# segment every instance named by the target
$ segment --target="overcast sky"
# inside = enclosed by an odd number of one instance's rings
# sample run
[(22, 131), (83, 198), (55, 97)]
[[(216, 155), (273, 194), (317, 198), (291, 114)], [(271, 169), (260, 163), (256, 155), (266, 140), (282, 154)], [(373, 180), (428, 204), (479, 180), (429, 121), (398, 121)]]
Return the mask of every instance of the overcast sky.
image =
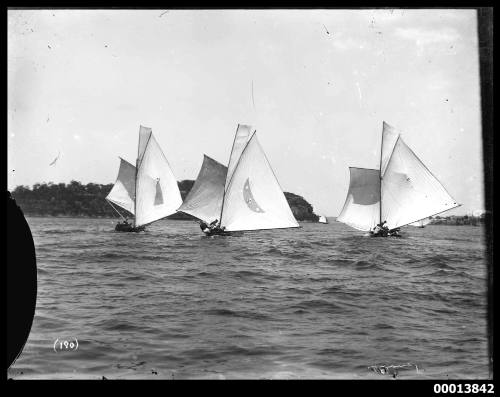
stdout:
[(252, 124), (283, 189), (303, 196), (312, 204), (316, 213), (336, 216), (342, 208), (349, 183), (349, 166), (378, 168), (382, 120), (402, 131), (404, 140), (462, 206), (449, 214), (461, 214), (484, 208), (481, 139), (480, 93), (476, 18), (475, 10), (393, 10), (8, 10), (8, 188), (40, 182), (115, 182), (120, 155), (134, 164), (140, 124), (151, 127), (178, 180), (195, 179), (205, 154), (227, 165), (237, 123)]

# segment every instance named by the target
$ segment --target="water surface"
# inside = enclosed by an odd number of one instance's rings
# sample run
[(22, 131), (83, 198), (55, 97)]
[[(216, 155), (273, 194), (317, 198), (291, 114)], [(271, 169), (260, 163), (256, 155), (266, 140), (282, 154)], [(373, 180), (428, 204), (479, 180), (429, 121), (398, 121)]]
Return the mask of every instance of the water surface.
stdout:
[[(408, 379), (451, 378), (488, 378), (486, 272), (484, 233), (481, 227), (431, 225), (423, 228), (404, 227), (405, 239), (369, 238), (343, 224), (332, 221), (328, 224), (303, 223), (300, 229), (248, 232), (238, 236), (204, 237), (195, 222), (163, 220), (151, 225), (145, 233), (114, 233), (114, 219), (28, 218), (36, 246), (38, 273), (38, 292), (36, 312), (30, 336), (22, 354), (9, 371), (9, 377), (20, 378), (216, 378), (319, 378), (376, 379), (385, 378), (366, 369), (369, 365), (416, 363), (421, 370), (400, 372), (399, 377)], [(76, 351), (54, 351), (54, 341), (76, 339), (80, 344)]]

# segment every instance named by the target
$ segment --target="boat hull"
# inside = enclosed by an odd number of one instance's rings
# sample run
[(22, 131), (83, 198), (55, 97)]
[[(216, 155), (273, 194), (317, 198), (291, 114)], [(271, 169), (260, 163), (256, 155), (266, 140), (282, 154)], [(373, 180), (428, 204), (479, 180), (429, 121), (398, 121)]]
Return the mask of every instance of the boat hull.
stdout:
[(216, 235), (224, 236), (228, 236), (232, 234), (231, 232), (219, 230), (212, 230), (208, 232), (204, 232), (205, 235), (208, 236), (218, 236)]
[(122, 232), (138, 232), (145, 231), (145, 226), (133, 227), (132, 225), (119, 223), (115, 226), (115, 231)]
[(400, 238), (402, 237), (401, 234), (378, 234), (370, 233), (369, 236), (372, 237), (385, 237)]

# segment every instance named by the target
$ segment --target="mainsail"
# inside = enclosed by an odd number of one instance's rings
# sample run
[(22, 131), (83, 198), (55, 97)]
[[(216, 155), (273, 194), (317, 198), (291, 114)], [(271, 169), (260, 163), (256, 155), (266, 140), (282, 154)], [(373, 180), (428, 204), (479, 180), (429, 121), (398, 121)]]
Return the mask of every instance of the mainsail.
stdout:
[(139, 141), (137, 164), (136, 187), (135, 218), (135, 227), (150, 223), (175, 213), (177, 208), (182, 204), (182, 200), (176, 179), (173, 174), (167, 160), (152, 133), (151, 129), (141, 126)]
[[(233, 169), (231, 177), (226, 181), (226, 188), (221, 217), (221, 226), (225, 227), (227, 231), (248, 230), (300, 227), (294, 217), (281, 188), (257, 139), (257, 135), (254, 131), (242, 150), (239, 158)], [(233, 159), (233, 152), (230, 158)]]
[(181, 206), (178, 210), (191, 215), (206, 222), (208, 224), (215, 220), (220, 218), (223, 197), (227, 171), (227, 167), (205, 155), (202, 166), (195, 182), (189, 193)]
[(133, 214), (134, 214), (135, 191), (136, 171), (136, 167), (120, 157), (120, 165), (118, 175), (115, 183), (108, 195), (105, 197), (108, 201), (120, 207)]
[(381, 183), (381, 201), (382, 205), (381, 214), (381, 220), (386, 220), (388, 229), (393, 229), (448, 210), (459, 206), (442, 185), (402, 140), (401, 136), (399, 136), (385, 170)]
[(384, 220), (388, 229), (394, 229), (459, 206), (437, 179), (403, 141), (400, 134), (392, 127), (384, 122), (383, 126), (380, 165), (380, 170), (372, 170), (356, 168), (350, 168), (350, 185), (345, 204), (337, 220), (345, 223), (360, 230), (368, 231)]

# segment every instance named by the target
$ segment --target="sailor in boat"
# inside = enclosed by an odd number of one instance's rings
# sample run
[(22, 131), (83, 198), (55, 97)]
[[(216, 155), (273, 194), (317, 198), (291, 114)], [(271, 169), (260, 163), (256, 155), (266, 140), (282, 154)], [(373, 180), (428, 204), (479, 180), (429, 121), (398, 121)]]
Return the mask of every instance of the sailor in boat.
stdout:
[(370, 232), (373, 237), (379, 237), (379, 236), (383, 237), (387, 237), (389, 233), (389, 230), (387, 226), (385, 226), (386, 221), (382, 221), (384, 222), (377, 224), (371, 232)]
[(205, 222), (201, 220), (199, 222), (200, 229), (206, 234), (210, 232), (210, 229), (206, 222)]
[(132, 229), (132, 225), (129, 223), (128, 218), (127, 216), (123, 221), (124, 222), (118, 222), (115, 228), (115, 230), (120, 231), (127, 231), (131, 229)]
[(225, 232), (225, 227), (220, 227), (220, 221), (217, 219), (213, 220), (208, 226), (206, 222), (202, 221), (199, 222), (200, 226), (200, 229), (208, 236), (210, 236), (220, 234), (224, 234)]
[(220, 226), (220, 221), (217, 219), (216, 219), (210, 224), (209, 229), (210, 227), (210, 235), (223, 234), (224, 234), (225, 228)]
[(401, 237), (400, 230), (400, 228), (396, 228), (394, 229), (393, 229), (389, 231), (388, 232), (388, 236), (395, 237)]
[(200, 223), (200, 228), (206, 235), (210, 235), (215, 234), (218, 229), (218, 219), (216, 219), (209, 224), (208, 224), (205, 222), (201, 220), (200, 219), (199, 225)]

